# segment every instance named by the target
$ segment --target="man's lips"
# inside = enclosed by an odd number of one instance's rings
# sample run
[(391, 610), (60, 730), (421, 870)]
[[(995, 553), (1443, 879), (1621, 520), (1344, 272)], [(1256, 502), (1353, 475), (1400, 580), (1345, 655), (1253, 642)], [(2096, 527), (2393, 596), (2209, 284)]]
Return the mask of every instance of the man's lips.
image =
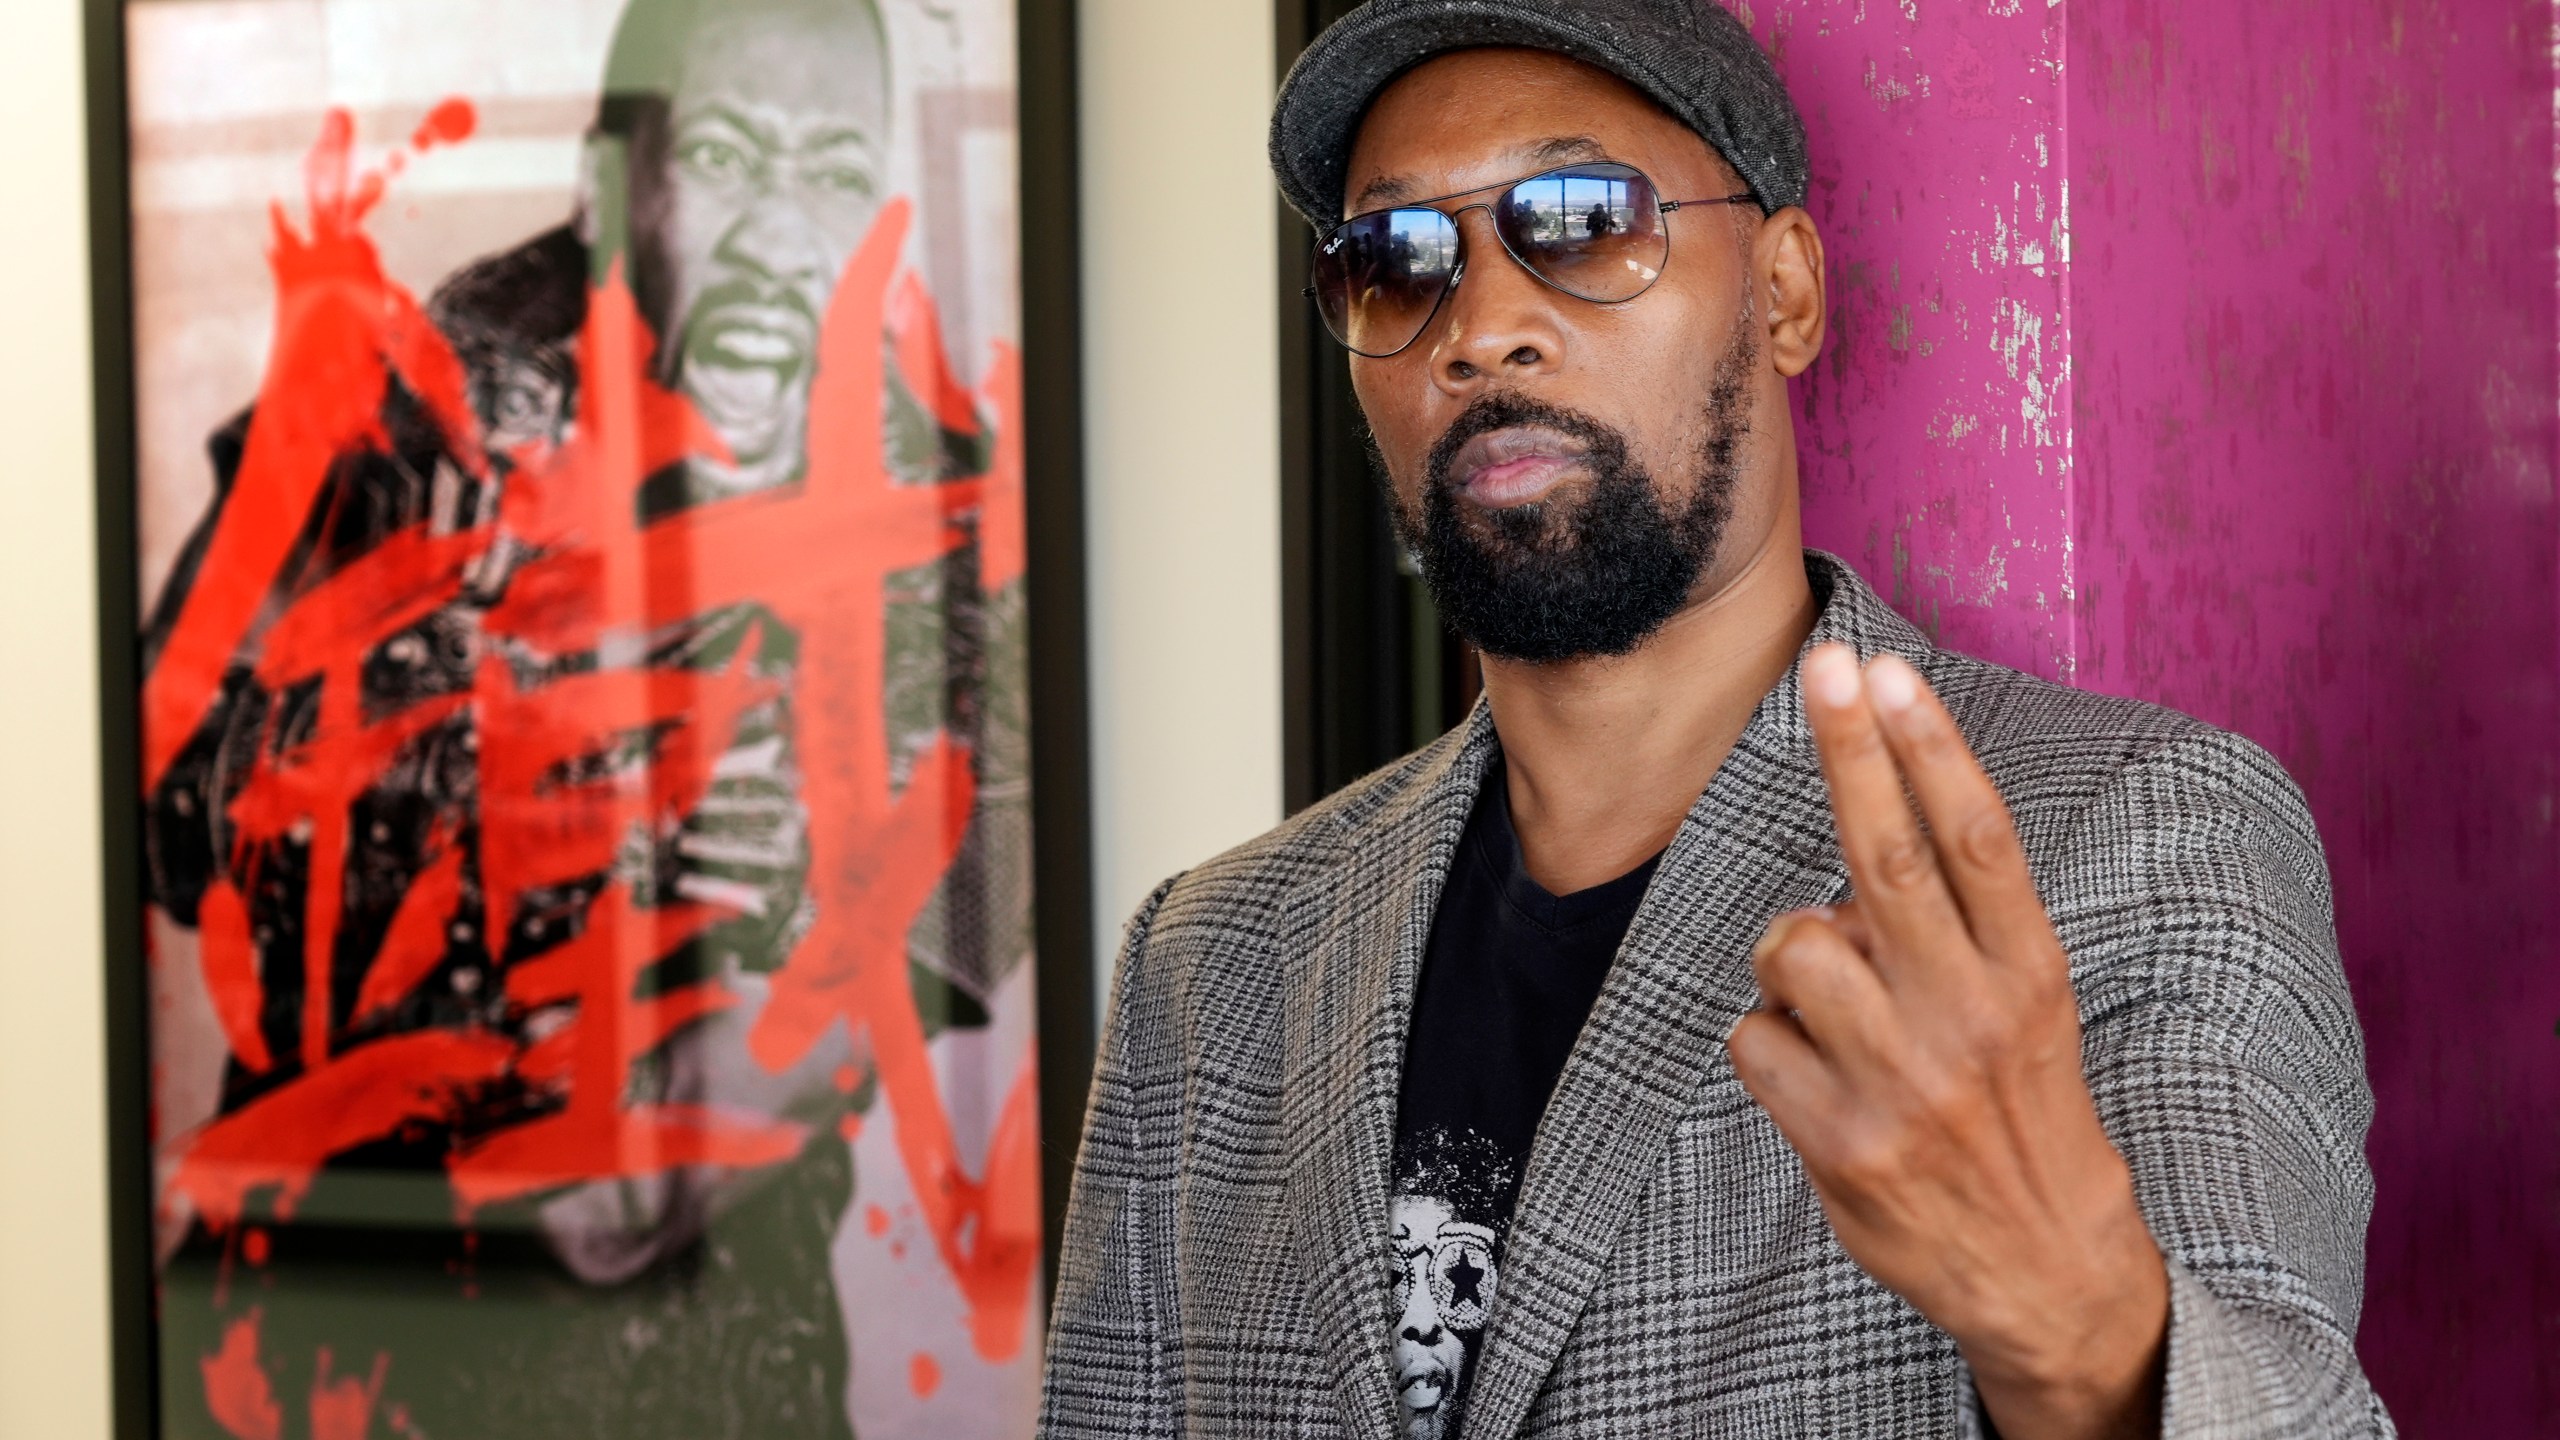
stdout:
[(1449, 472), (1456, 489), (1472, 502), (1490, 509), (1534, 502), (1582, 466), (1587, 452), (1583, 445), (1557, 432), (1532, 425), (1490, 431), (1466, 441), (1452, 457)]
[(718, 307), (696, 324), (688, 356), (693, 362), (736, 367), (760, 367), (787, 372), (797, 371), (805, 362), (814, 339), (802, 317), (785, 306), (735, 304)]

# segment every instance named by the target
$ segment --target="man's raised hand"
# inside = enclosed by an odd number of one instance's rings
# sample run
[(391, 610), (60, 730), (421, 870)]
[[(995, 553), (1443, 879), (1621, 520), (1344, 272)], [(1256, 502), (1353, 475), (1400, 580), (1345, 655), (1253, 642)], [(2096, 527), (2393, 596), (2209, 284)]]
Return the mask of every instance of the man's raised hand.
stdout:
[(1993, 1420), (2008, 1439), (2157, 1434), (2169, 1298), (2165, 1265), (2135, 1203), (2129, 1168), (2103, 1131), (2081, 1070), (2079, 1018), (2064, 953), (2040, 902), (2005, 805), (1943, 707), (1911, 665), (1888, 654), (1862, 672), (1847, 646), (1822, 645), (1803, 662), (1803, 691), (1856, 898), (1842, 906), (1778, 916), (1753, 953), (1764, 1004), (1735, 1027), (1729, 1045), (1738, 1076), (1798, 1153), (1842, 1245), (1859, 1264), (1957, 1340)]

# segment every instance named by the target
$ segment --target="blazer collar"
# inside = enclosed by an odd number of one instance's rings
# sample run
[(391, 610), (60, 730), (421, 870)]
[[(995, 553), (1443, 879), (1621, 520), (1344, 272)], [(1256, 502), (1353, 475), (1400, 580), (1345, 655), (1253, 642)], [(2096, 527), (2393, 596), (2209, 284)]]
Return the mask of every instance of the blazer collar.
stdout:
[(1292, 1230), (1346, 1434), (1366, 1440), (1389, 1440), (1403, 1430), (1391, 1372), (1389, 1333), (1393, 1257), (1389, 1238), (1390, 1172), (1400, 1075), (1411, 1002), (1440, 893), (1496, 743), (1489, 711), (1479, 703), (1467, 722), (1421, 755), (1415, 777), (1370, 812), (1335, 816), (1336, 854), (1290, 899), (1283, 925), (1283, 962), (1291, 967), (1283, 1005), (1285, 1088), (1282, 1104)]
[[(1748, 950), (1777, 912), (1836, 898), (1846, 880), (1793, 666), (1762, 702), (1667, 850), (1546, 1110), (1507, 1233), (1500, 1288), (1467, 1403), (1467, 1440), (1511, 1440), (1573, 1329), (1673, 1127), (1710, 1081), (1730, 1075), (1722, 1042), (1757, 997)], [(1391, 1375), (1389, 1186), (1399, 1081), (1414, 988), (1447, 872), (1497, 742), (1488, 708), (1480, 703), (1464, 725), (1416, 759), (1415, 777), (1367, 812), (1337, 817), (1337, 855), (1292, 901), (1283, 933), (1291, 970), (1284, 1018), (1289, 1087), (1283, 1100), (1293, 1230), (1348, 1433), (1387, 1440), (1401, 1428)], [(1842, 640), (1865, 658), (1888, 650), (1920, 663), (1932, 647), (1836, 557), (1805, 552), (1821, 610), (1806, 646)]]

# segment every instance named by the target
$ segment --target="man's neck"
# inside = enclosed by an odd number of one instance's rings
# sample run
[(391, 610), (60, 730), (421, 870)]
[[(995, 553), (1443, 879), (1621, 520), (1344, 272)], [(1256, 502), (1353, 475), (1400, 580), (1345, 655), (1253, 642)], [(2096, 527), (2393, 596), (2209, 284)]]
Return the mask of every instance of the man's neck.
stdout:
[(1529, 875), (1550, 892), (1564, 895), (1623, 875), (1665, 847), (1742, 732), (1761, 699), (1786, 673), (1815, 622), (1816, 606), (1803, 565), (1799, 527), (1788, 513), (1749, 559), (1628, 656), (1532, 665), (1487, 657), (1484, 683), (1504, 751), (1512, 816)]

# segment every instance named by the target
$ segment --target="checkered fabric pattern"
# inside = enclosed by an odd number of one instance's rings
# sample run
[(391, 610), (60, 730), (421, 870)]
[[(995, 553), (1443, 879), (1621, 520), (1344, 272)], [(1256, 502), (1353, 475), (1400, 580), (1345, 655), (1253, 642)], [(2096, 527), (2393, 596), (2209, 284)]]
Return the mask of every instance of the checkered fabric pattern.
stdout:
[[(1156, 891), (1128, 928), (1074, 1186), (1050, 1337), (1042, 1434), (1060, 1437), (1392, 1437), (1399, 1427), (1390, 1369), (1389, 1164), (1405, 1025), (1435, 903), (1496, 739), (1483, 707), (1459, 731)], [(1943, 696), (2012, 807), (2081, 998), (2086, 1075), (2172, 1270), (2165, 1434), (2176, 1437), (2390, 1436), (2392, 1427), (2352, 1353), (2372, 1186), (2361, 1148), (2371, 1109), (2358, 1029), (2334, 944), (2326, 866), (2302, 798), (2276, 763), (2251, 743), (2158, 707), (2075, 691), (1932, 647), (1838, 560), (1813, 552), (1807, 560), (1823, 609), (1813, 637), (1912, 660)], [(1838, 899), (1848, 886), (1793, 672), (1769, 694), (1670, 846), (1546, 1113), (1521, 1190), (1465, 1422), (1466, 1440), (1631, 1434), (1724, 1437), (1981, 1435), (1971, 1382), (1951, 1339), (1859, 1269), (1835, 1240), (1798, 1159), (1735, 1078), (1723, 1040), (1756, 998), (1748, 948), (1780, 910)]]

